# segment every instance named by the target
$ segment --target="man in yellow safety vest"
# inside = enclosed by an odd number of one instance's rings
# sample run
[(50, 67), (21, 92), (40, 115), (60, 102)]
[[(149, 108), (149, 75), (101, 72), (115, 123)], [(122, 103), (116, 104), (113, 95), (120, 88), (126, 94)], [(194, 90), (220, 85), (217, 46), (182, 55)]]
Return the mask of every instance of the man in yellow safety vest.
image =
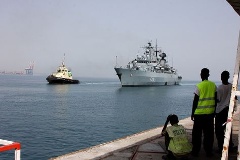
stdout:
[[(181, 125), (178, 124), (178, 118), (177, 116), (173, 114), (174, 115), (169, 115), (166, 122), (161, 134), (165, 136), (165, 145), (168, 152), (168, 154), (163, 156), (162, 158), (165, 159), (174, 159), (179, 158), (183, 159), (188, 158), (189, 153), (191, 153), (192, 149), (192, 144), (189, 142), (185, 128)], [(171, 126), (167, 127), (167, 125), (170, 120), (170, 122)]]
[(209, 71), (206, 67), (201, 70), (201, 77), (202, 81), (196, 85), (196, 89), (194, 93), (194, 99), (193, 101), (191, 119), (194, 121), (192, 135), (192, 145), (193, 143), (192, 156), (197, 157), (201, 148), (202, 138), (202, 133), (204, 134), (203, 143), (203, 147), (206, 153), (206, 157), (210, 157), (213, 155), (212, 151), (213, 147), (214, 135), (214, 117), (216, 105), (216, 86), (214, 82), (208, 80), (209, 75)]

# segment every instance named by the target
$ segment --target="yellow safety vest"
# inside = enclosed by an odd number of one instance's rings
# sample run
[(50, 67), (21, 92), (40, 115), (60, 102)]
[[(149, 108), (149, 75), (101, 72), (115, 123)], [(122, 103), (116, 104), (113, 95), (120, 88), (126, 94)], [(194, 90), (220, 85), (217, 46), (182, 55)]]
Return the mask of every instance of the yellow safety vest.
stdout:
[(199, 92), (199, 99), (197, 107), (194, 113), (194, 114), (198, 115), (205, 114), (210, 114), (214, 113), (215, 109), (215, 98), (216, 86), (213, 82), (206, 80), (205, 80), (198, 84), (197, 85)]
[(187, 136), (185, 128), (181, 125), (175, 124), (177, 125), (170, 126), (166, 129), (168, 134), (170, 138), (170, 142), (168, 148), (168, 150), (172, 151), (175, 156), (178, 156), (185, 155), (191, 152), (192, 150), (192, 145), (189, 141)]

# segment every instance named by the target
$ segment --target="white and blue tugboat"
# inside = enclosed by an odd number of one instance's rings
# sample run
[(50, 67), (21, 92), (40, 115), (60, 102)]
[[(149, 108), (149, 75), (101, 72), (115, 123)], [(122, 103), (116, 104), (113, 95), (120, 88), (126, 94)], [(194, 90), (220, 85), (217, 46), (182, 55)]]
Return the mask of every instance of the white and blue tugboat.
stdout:
[(177, 70), (171, 66), (168, 65), (166, 58), (166, 53), (162, 52), (162, 51), (157, 49), (157, 43), (155, 48), (152, 45), (150, 41), (147, 46), (143, 47), (145, 51), (144, 51), (143, 55), (137, 55), (137, 58), (128, 63), (126, 67), (122, 67), (116, 66), (114, 68), (123, 87), (140, 86), (149, 86), (170, 85), (178, 85), (181, 81), (182, 77), (178, 75)]
[(72, 76), (72, 72), (65, 66), (64, 61), (63, 61), (61, 66), (58, 67), (56, 71), (56, 72), (53, 73), (46, 78), (46, 79), (49, 83), (50, 84), (76, 84), (80, 83), (79, 80), (74, 80)]

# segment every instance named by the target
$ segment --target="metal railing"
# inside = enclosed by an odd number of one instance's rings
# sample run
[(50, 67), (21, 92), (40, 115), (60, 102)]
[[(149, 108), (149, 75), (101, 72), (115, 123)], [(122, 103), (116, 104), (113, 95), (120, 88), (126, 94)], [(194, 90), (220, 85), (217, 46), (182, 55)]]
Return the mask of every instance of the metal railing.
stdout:
[(3, 145), (1, 146), (0, 147), (0, 152), (2, 152), (10, 150), (15, 150), (15, 160), (20, 160), (20, 151), (21, 147), (20, 143), (6, 140), (0, 139), (0, 145)]
[[(240, 34), (239, 32), (239, 36), (237, 50), (235, 65), (234, 73), (233, 78), (232, 89), (230, 101), (229, 107), (228, 118), (226, 125), (226, 128), (224, 142), (223, 147), (221, 160), (227, 160), (228, 158), (229, 144), (232, 127), (232, 123), (233, 115), (235, 100), (235, 96), (240, 96), (240, 92), (238, 90), (237, 92), (238, 86), (239, 73), (240, 61)], [(238, 148), (238, 158), (236, 159), (240, 160), (239, 149), (239, 148)], [(240, 138), (240, 134), (239, 132), (238, 139), (239, 140)], [(240, 147), (239, 144), (237, 145)]]

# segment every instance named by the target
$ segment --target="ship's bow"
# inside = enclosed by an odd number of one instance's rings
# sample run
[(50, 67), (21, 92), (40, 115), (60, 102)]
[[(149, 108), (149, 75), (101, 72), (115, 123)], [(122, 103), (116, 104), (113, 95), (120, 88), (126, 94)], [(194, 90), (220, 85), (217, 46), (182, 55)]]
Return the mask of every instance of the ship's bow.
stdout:
[(118, 77), (121, 83), (121, 77), (122, 75), (121, 68), (116, 67), (114, 68)]

